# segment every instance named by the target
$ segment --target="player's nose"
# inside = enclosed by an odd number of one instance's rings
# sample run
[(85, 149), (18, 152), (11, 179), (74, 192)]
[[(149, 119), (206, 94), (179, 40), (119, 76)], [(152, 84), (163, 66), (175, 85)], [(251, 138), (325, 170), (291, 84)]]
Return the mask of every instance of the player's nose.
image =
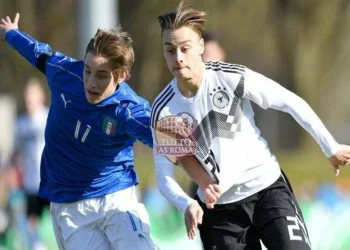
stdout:
[(97, 84), (96, 78), (95, 80), (93, 77), (89, 77), (89, 79), (87, 81), (87, 86), (90, 88), (96, 88)]
[(183, 61), (183, 53), (182, 53), (178, 51), (175, 53), (175, 59), (176, 63), (182, 63)]

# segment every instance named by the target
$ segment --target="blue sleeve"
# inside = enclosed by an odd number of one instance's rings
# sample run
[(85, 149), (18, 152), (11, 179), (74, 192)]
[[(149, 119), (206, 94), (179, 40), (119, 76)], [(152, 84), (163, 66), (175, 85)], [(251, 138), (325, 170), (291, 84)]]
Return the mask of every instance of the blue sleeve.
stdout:
[(153, 147), (153, 142), (152, 133), (150, 127), (150, 119), (151, 109), (148, 103), (149, 102), (142, 102), (144, 103), (137, 104), (130, 107), (127, 107), (127, 115), (125, 123), (125, 132), (129, 135), (139, 140), (146, 145)]
[(21, 55), (29, 62), (34, 66), (44, 73), (45, 73), (45, 62), (48, 56), (52, 55), (52, 51), (51, 47), (47, 44), (38, 42), (38, 41), (31, 37), (27, 34), (17, 29), (14, 29), (7, 32), (5, 38), (6, 42)]
[[(36, 40), (27, 34), (17, 29), (14, 29), (7, 32), (5, 39), (8, 44), (13, 48), (29, 62), (43, 73), (45, 74), (48, 80), (49, 87), (52, 85), (56, 75), (62, 72), (62, 71), (76, 77), (82, 81), (83, 63), (73, 58), (68, 57), (58, 52), (54, 53), (49, 45), (45, 43), (41, 43)], [(61, 83), (65, 79), (60, 79), (59, 79)]]

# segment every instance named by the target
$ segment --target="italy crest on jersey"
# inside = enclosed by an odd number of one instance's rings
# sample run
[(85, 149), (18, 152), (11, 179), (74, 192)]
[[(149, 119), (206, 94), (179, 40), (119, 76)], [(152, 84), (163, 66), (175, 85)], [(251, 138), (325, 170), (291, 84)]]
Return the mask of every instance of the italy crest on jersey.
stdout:
[(104, 133), (106, 133), (108, 135), (114, 134), (114, 133), (116, 129), (116, 121), (108, 117), (105, 117), (103, 124), (103, 129)]

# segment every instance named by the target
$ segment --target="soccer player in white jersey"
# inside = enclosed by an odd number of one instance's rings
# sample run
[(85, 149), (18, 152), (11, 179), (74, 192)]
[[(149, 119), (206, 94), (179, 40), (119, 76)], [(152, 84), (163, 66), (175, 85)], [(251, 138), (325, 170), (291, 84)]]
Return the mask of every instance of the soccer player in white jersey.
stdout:
[[(202, 34), (206, 21), (206, 13), (185, 5), (183, 0), (175, 11), (167, 13), (158, 17), (161, 28), (164, 57), (174, 78), (157, 97), (152, 107), (151, 124), (153, 131), (156, 172), (159, 189), (174, 205), (184, 212), (189, 237), (193, 238), (197, 223), (204, 249), (228, 250), (241, 249), (261, 249), (260, 239), (269, 250), (307, 250), (311, 248), (307, 230), (292, 190), (275, 157), (270, 151), (254, 121), (254, 115), (250, 101), (254, 102), (264, 109), (271, 108), (286, 112), (292, 115), (298, 123), (312, 135), (334, 168), (335, 174), (339, 175), (339, 167), (350, 162), (350, 147), (336, 142), (320, 120), (306, 102), (274, 81), (241, 65), (237, 65), (220, 62), (210, 62), (204, 63), (201, 57), (204, 49)], [(179, 163), (182, 158), (189, 160), (181, 162), (185, 169), (199, 185), (197, 202), (186, 195), (175, 180), (173, 174), (174, 163)], [(203, 183), (201, 169), (205, 169), (210, 177), (218, 183), (222, 194), (216, 201), (214, 208), (210, 209), (203, 204), (208, 202), (207, 189)], [(201, 219), (203, 208), (204, 214)]]

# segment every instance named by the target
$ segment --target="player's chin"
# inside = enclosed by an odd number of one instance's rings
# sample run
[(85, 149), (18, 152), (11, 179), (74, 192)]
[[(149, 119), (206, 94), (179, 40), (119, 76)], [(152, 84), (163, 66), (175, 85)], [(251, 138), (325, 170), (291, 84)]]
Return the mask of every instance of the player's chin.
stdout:
[(174, 70), (173, 73), (174, 76), (178, 78), (187, 78), (188, 72), (184, 70), (178, 71), (180, 70)]
[(101, 97), (96, 95), (91, 95), (93, 94), (86, 93), (86, 98), (88, 102), (92, 104), (96, 104), (100, 102), (101, 101)]

